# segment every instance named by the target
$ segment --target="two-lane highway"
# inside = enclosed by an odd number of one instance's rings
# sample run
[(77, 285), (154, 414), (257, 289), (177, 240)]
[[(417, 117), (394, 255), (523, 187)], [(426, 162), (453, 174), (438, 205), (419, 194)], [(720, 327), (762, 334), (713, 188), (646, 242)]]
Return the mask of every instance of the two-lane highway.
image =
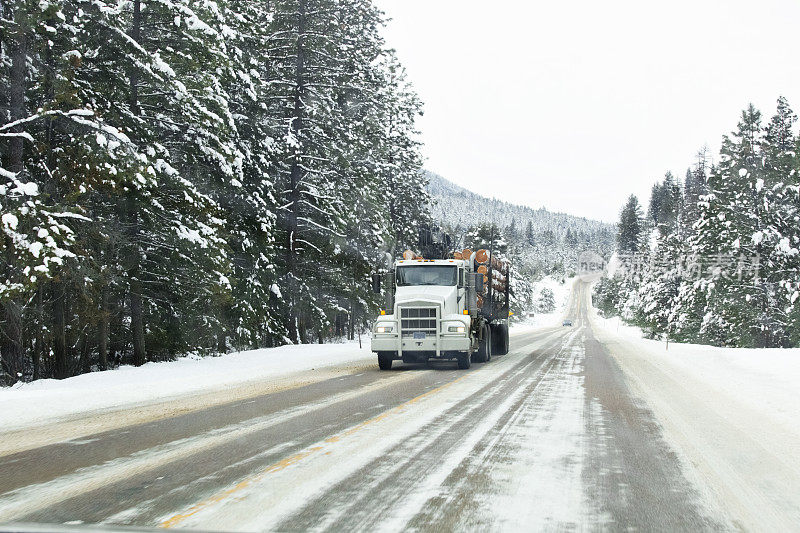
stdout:
[(331, 530), (412, 529), (431, 530), (524, 529), (528, 530), (621, 529), (714, 530), (727, 529), (688, 480), (650, 411), (632, 396), (620, 370), (594, 335), (588, 316), (588, 286), (577, 284), (566, 315), (574, 320), (574, 327), (552, 327), (513, 336), (510, 354), (459, 372), (452, 363), (433, 367), (401, 365), (389, 372), (370, 370), (5, 455), (0, 458), (0, 522), (107, 524), (216, 530)]

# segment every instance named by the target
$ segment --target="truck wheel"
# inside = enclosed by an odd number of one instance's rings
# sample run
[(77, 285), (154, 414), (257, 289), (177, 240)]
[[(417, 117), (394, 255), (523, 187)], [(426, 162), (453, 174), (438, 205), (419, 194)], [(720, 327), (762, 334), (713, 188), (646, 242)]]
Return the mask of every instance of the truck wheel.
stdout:
[(483, 337), (479, 345), (476, 357), (476, 362), (486, 362), (491, 359), (492, 339), (492, 329), (488, 326), (484, 326)]
[(463, 352), (457, 356), (458, 368), (463, 370), (471, 368), (471, 357), (469, 352)]
[(509, 332), (507, 324), (498, 324), (492, 327), (492, 351), (494, 355), (507, 355), (509, 348)]
[(390, 352), (378, 352), (378, 362), (380, 370), (389, 370), (392, 368), (393, 358), (393, 354)]

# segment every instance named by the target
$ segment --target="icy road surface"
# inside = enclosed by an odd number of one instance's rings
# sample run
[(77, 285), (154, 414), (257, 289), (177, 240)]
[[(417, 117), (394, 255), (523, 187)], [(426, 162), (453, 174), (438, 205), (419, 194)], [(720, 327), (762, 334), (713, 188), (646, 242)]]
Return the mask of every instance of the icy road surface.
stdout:
[[(399, 365), (391, 372), (378, 372), (377, 365), (223, 404), (183, 410), (132, 425), (0, 455), (0, 522), (93, 523), (214, 530), (556, 530), (789, 530), (800, 522), (797, 505), (800, 488), (797, 446), (772, 449), (767, 435), (747, 439), (748, 428), (733, 424), (722, 409), (709, 414), (703, 400), (684, 394), (671, 410), (667, 395), (683, 388), (635, 358), (635, 345), (601, 331), (588, 310), (589, 286), (577, 284), (566, 312), (575, 327), (549, 327), (512, 336), (512, 352), (468, 371), (457, 371), (451, 363), (434, 367)], [(716, 436), (736, 445), (720, 447)]]

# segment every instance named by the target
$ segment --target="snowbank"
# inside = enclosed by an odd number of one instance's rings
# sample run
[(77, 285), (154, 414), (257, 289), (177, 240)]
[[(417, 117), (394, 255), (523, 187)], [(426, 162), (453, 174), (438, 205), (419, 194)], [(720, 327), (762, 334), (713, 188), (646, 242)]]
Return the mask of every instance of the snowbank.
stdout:
[(364, 339), (363, 347), (359, 350), (358, 343), (289, 346), (232, 353), (218, 357), (185, 357), (172, 362), (149, 363), (139, 367), (126, 366), (119, 369), (86, 374), (62, 380), (40, 380), (0, 390), (0, 431), (34, 425), (68, 416), (100, 410), (114, 409), (161, 401), (180, 396), (221, 389), (246, 383), (267, 380), (296, 372), (372, 359), (368, 339)]
[(607, 333), (632, 344), (646, 356), (652, 364), (675, 375), (684, 375), (703, 384), (702, 392), (709, 400), (720, 401), (736, 400), (758, 411), (789, 429), (798, 430), (796, 418), (800, 408), (800, 349), (760, 349), (722, 348), (704, 345), (686, 344), (670, 342), (668, 349), (664, 341), (644, 339), (639, 328), (620, 323), (618, 318), (606, 319), (595, 316), (595, 325), (602, 326)]
[(800, 349), (737, 349), (670, 343), (668, 351), (665, 342), (643, 339), (638, 329), (620, 325), (617, 331), (617, 321), (593, 317), (594, 333), (625, 373), (634, 394), (643, 400), (659, 422), (665, 437), (680, 458), (686, 474), (714, 509), (719, 509), (719, 520), (731, 523), (730, 528), (748, 531), (795, 531), (800, 519), (800, 427), (797, 422), (797, 413), (800, 409)]
[(549, 288), (553, 292), (556, 305), (555, 310), (551, 313), (537, 313), (532, 317), (524, 317), (520, 321), (516, 321), (511, 324), (511, 329), (513, 333), (523, 333), (540, 328), (550, 326), (561, 325), (570, 297), (572, 287), (576, 278), (566, 278), (564, 283), (561, 283), (561, 278), (556, 279), (548, 276), (539, 281), (533, 283), (534, 293), (537, 298), (543, 288)]

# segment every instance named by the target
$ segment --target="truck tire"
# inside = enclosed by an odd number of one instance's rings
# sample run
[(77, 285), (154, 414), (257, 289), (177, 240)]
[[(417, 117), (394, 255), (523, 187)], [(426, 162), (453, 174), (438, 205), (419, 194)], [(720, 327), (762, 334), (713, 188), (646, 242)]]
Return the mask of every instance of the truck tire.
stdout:
[(492, 351), (493, 355), (506, 355), (509, 350), (509, 332), (507, 324), (498, 324), (492, 327)]
[(393, 354), (390, 352), (378, 352), (378, 362), (380, 370), (389, 370), (392, 368), (393, 358)]
[(464, 370), (471, 368), (471, 357), (469, 352), (463, 352), (457, 356), (457, 360), (458, 368)]
[(488, 326), (484, 326), (483, 337), (480, 342), (478, 349), (475, 353), (475, 362), (485, 363), (491, 359), (492, 341), (492, 329)]

